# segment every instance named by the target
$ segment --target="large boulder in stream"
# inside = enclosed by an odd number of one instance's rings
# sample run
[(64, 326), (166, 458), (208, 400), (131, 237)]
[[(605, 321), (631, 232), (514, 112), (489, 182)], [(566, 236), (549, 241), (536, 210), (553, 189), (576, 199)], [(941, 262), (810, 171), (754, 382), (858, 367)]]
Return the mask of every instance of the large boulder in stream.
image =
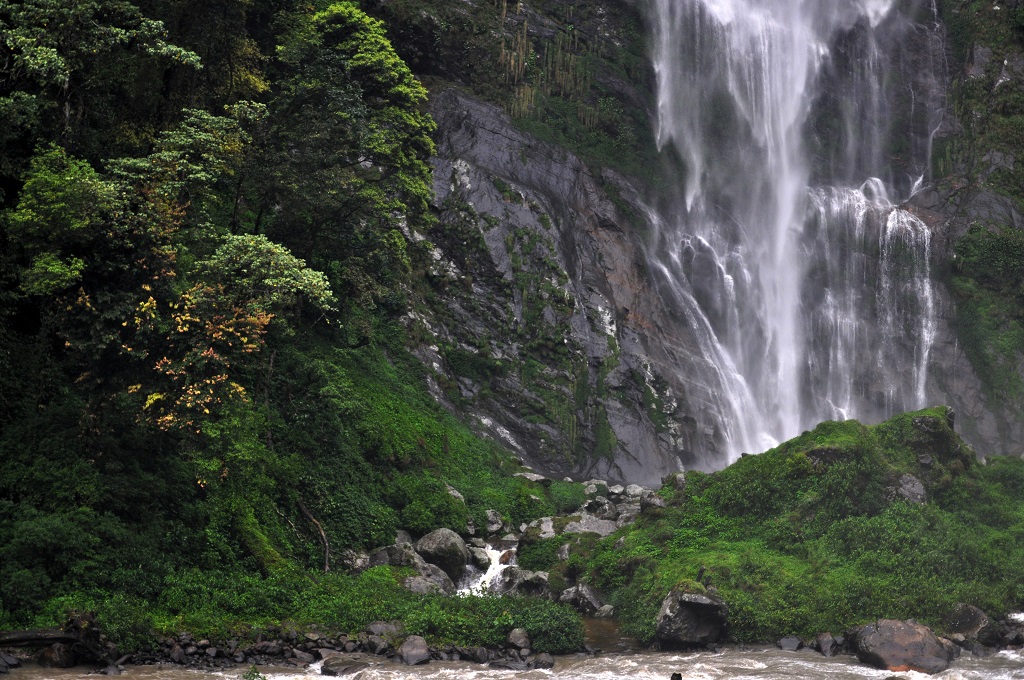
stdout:
[(718, 641), (727, 625), (728, 607), (722, 599), (713, 594), (691, 593), (675, 589), (664, 599), (657, 618), (656, 638), (665, 647), (692, 647), (710, 644)]
[(956, 655), (956, 648), (953, 643), (941, 640), (927, 627), (910, 620), (904, 621), (884, 619), (856, 628), (853, 640), (857, 657), (861, 662), (877, 668), (896, 672), (915, 671), (932, 674), (946, 670)]
[(460, 580), (464, 573), (470, 558), (470, 553), (463, 539), (451, 529), (442, 528), (431, 532), (421, 538), (416, 544), (416, 550), (424, 560), (439, 567), (456, 583)]

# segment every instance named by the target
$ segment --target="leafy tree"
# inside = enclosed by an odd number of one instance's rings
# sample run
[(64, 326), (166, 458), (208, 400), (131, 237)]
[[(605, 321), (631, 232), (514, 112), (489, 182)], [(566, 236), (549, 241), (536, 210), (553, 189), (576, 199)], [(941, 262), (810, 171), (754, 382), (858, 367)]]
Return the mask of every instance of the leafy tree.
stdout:
[[(108, 130), (121, 121), (130, 120), (139, 113), (131, 105), (144, 103), (128, 94), (136, 91), (138, 77), (158, 63), (176, 62), (195, 69), (200, 66), (197, 54), (168, 43), (163, 23), (144, 16), (137, 6), (125, 0), (25, 0), (18, 2), (4, 0), (0, 2), (0, 83), (0, 118), (6, 122), (0, 132), (0, 173), (10, 178), (25, 168), (22, 161), (30, 156), (32, 147), (40, 140), (60, 142), (64, 146), (81, 144), (83, 133), (95, 125)], [(104, 138), (104, 146), (114, 140)]]
[(392, 296), (409, 268), (403, 227), (426, 221), (432, 180), (428, 160), (434, 150), (431, 135), (436, 126), (422, 109), (427, 93), (392, 48), (379, 21), (368, 17), (351, 2), (340, 2), (298, 21), (277, 52), (284, 72), (280, 95), (271, 103), (270, 183), (254, 224), (327, 273), (350, 314), (357, 309), (370, 309)]

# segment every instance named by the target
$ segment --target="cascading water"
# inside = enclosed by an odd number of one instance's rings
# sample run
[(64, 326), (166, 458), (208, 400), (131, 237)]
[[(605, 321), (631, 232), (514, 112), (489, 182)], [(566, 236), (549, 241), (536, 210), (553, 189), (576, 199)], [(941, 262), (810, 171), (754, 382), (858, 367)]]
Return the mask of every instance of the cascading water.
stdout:
[[(650, 220), (655, 231), (648, 257), (662, 294), (672, 300), (696, 337), (709, 401), (695, 417), (703, 432), (717, 432), (716, 457), (695, 460), (698, 467), (721, 467), (745, 451), (759, 451), (826, 418), (880, 419), (897, 411), (926, 406), (929, 352), (935, 335), (935, 307), (929, 269), (930, 233), (924, 223), (892, 202), (891, 196), (906, 198), (926, 173), (930, 139), (943, 103), (935, 94), (941, 47), (934, 26), (912, 18), (933, 16), (934, 7), (893, 0), (650, 0), (658, 90), (658, 143), (675, 151), (685, 169), (677, 200)], [(908, 63), (903, 50), (911, 41), (929, 64)]]

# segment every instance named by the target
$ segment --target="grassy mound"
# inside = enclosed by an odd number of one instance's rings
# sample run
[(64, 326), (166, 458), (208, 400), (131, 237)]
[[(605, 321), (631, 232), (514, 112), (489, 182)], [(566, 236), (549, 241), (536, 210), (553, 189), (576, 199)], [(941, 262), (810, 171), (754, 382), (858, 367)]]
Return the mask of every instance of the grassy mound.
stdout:
[[(730, 607), (730, 634), (739, 641), (770, 641), (789, 634), (809, 636), (828, 630), (836, 632), (878, 617), (915, 618), (937, 626), (957, 602), (969, 602), (996, 615), (1024, 606), (1024, 460), (994, 459), (983, 465), (952, 430), (952, 412), (943, 407), (898, 416), (872, 428), (854, 421), (828, 422), (764, 454), (746, 457), (716, 474), (689, 473), (685, 493), (667, 486), (660, 491), (670, 507), (648, 509), (637, 523), (591, 546), (575, 545), (568, 561), (552, 566), (566, 581), (588, 580), (616, 606), (625, 630), (645, 642), (654, 638), (655, 619), (662, 599), (675, 586), (702, 587), (694, 582), (703, 567), (706, 583), (716, 588)], [(925, 502), (907, 499), (924, 487)]]

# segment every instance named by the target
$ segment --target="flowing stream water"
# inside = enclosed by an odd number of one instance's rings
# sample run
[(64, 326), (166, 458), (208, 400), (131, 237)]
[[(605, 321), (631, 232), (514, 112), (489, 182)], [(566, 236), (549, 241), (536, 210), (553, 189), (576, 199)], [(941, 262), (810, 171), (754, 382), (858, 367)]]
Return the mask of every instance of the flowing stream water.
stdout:
[(683, 170), (677, 197), (650, 215), (654, 233), (648, 257), (662, 294), (672, 300), (689, 324), (703, 355), (692, 359), (701, 369), (708, 402), (696, 416), (702, 432), (715, 433), (697, 466), (717, 470), (745, 452), (758, 452), (823, 420), (853, 418), (876, 421), (895, 413), (929, 405), (928, 363), (936, 326), (936, 301), (930, 274), (931, 236), (928, 226), (900, 205), (927, 175), (931, 140), (944, 106), (942, 33), (932, 0), (648, 0), (658, 91), (658, 143), (678, 156)]
[[(984, 658), (968, 658), (956, 661), (951, 669), (933, 676), (913, 672), (895, 673), (873, 669), (858, 663), (853, 657), (824, 658), (813, 652), (788, 652), (772, 649), (760, 650), (689, 653), (652, 653), (610, 654), (586, 658), (564, 657), (557, 660), (555, 668), (550, 670), (516, 671), (492, 669), (469, 663), (433, 663), (413, 668), (383, 661), (351, 677), (355, 680), (544, 680), (668, 680), (673, 673), (680, 673), (684, 680), (819, 680), (881, 680), (895, 676), (907, 680), (1024, 680), (1024, 657), (1018, 652), (1004, 652)], [(185, 670), (171, 666), (128, 667), (122, 677), (128, 680), (240, 680), (244, 668), (212, 673)], [(32, 666), (11, 671), (10, 680), (75, 680), (88, 677), (83, 669), (55, 670)], [(271, 680), (307, 680), (320, 677), (318, 664), (304, 670), (259, 668)]]

